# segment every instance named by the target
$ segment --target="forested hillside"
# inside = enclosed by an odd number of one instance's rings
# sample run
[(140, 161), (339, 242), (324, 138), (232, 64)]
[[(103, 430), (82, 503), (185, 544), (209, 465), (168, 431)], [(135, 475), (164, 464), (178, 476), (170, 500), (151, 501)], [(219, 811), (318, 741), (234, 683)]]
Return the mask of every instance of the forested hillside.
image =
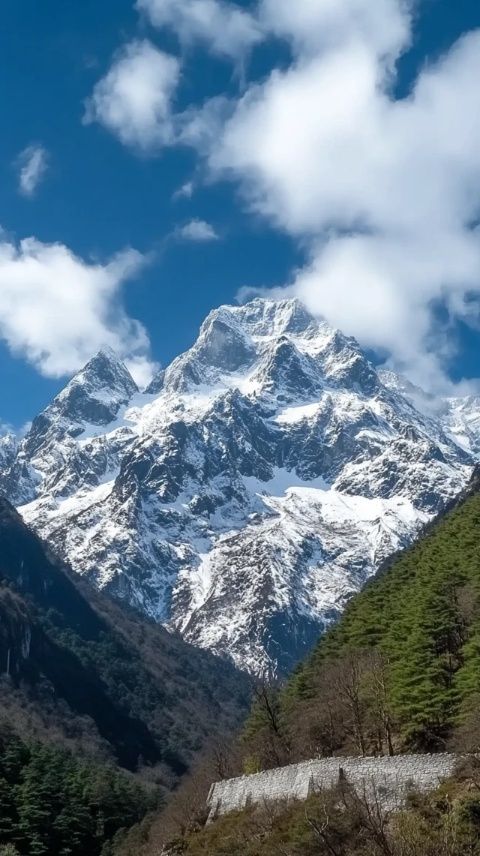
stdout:
[(146, 789), (130, 775), (118, 771), (111, 765), (100, 764), (77, 757), (63, 749), (37, 743), (29, 744), (19, 739), (11, 729), (3, 727), (0, 731), (0, 855), (3, 842), (8, 842), (12, 852), (42, 856), (65, 856), (71, 854), (94, 856), (108, 853), (107, 844), (121, 829), (127, 828), (143, 817), (148, 810), (158, 807), (159, 796), (155, 791)]
[(400, 555), (350, 603), (338, 624), (318, 643), (311, 656), (296, 671), (284, 689), (261, 691), (243, 736), (248, 770), (292, 762), (319, 754), (372, 754), (408, 751), (441, 751), (448, 747), (476, 749), (480, 742), (479, 704), (480, 700), (480, 495), (478, 473), (461, 499), (428, 529), (413, 547)]
[[(314, 651), (283, 687), (258, 686), (252, 712), (236, 748), (235, 771), (248, 773), (321, 755), (360, 755), (453, 750), (477, 753), (480, 749), (480, 484), (478, 471), (464, 495), (426, 530), (413, 547), (394, 558), (360, 594), (353, 598), (337, 625), (319, 641)], [(477, 797), (470, 794), (480, 788), (478, 771), (471, 772), (463, 784), (455, 783), (431, 798), (416, 801), (379, 842), (378, 828), (372, 829), (367, 809), (352, 798), (339, 811), (336, 796), (326, 797), (328, 806), (312, 798), (308, 814), (304, 807), (267, 811), (251, 808), (247, 812), (222, 818), (204, 831), (195, 831), (195, 818), (178, 837), (173, 853), (200, 854), (340, 854), (355, 853), (418, 854), (477, 854), (479, 829), (476, 818), (480, 811)], [(144, 854), (156, 852), (146, 847)]]
[[(69, 574), (5, 500), (0, 500), (0, 818), (0, 844), (17, 844), (21, 854), (72, 854), (99, 853), (102, 844), (120, 827), (127, 827), (142, 817), (149, 805), (173, 788), (214, 734), (228, 734), (241, 721), (248, 699), (248, 682), (230, 664), (192, 647), (131, 611), (127, 612)], [(63, 814), (51, 825), (61, 801)], [(137, 786), (127, 776), (136, 774)], [(108, 811), (117, 819), (107, 822)], [(61, 844), (64, 833), (70, 844)]]

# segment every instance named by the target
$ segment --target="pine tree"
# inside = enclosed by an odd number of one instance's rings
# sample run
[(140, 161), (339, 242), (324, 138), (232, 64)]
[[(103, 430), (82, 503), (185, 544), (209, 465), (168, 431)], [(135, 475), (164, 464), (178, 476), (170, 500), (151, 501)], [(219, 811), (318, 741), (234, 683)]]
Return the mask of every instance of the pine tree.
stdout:
[(0, 843), (11, 841), (16, 829), (17, 819), (16, 809), (14, 795), (12, 787), (5, 778), (0, 777)]

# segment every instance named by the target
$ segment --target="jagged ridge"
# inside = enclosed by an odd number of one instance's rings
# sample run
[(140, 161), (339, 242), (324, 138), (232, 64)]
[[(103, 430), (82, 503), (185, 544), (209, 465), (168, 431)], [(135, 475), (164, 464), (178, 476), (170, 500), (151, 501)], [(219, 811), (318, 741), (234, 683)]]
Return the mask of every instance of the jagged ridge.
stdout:
[(25, 516), (81, 574), (181, 633), (195, 644), (232, 657), (238, 665), (255, 672), (290, 668), (388, 555), (410, 542), (418, 529), (464, 486), (471, 471), (479, 443), (472, 402), (447, 402), (433, 416), (422, 413), (399, 378), (379, 374), (355, 341), (311, 316), (297, 300), (255, 300), (243, 306), (221, 307), (208, 316), (193, 347), (167, 367), (142, 395), (112, 351), (101, 353), (38, 418), (3, 473), (3, 487)]

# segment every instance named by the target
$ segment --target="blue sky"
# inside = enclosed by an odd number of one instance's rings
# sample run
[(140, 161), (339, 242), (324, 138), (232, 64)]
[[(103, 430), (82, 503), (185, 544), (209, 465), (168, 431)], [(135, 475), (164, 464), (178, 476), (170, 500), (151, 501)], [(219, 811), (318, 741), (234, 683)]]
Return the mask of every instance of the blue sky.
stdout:
[[(19, 318), (14, 294), (29, 303), (36, 290), (36, 271), (23, 266), (24, 250), (0, 274), (0, 357), (4, 377), (0, 417), (18, 427), (34, 416), (60, 387), (90, 347), (101, 343), (102, 332), (87, 329), (101, 283), (92, 282), (89, 303), (56, 303), (55, 289), (82, 289), (84, 271), (105, 264), (127, 247), (142, 255), (123, 262), (103, 304), (106, 331), (119, 343), (127, 319), (138, 319), (144, 331), (127, 328), (124, 356), (165, 363), (192, 343), (200, 323), (213, 306), (234, 300), (241, 287), (268, 288), (294, 282), (294, 290), (317, 311), (337, 323), (420, 380), (479, 377), (474, 251), (469, 243), (454, 242), (460, 258), (450, 276), (455, 285), (425, 282), (425, 299), (417, 305), (415, 293), (383, 316), (373, 313), (371, 327), (386, 327), (384, 337), (370, 332), (369, 321), (343, 311), (350, 292), (338, 304), (323, 296), (323, 280), (335, 291), (336, 267), (325, 269), (326, 236), (352, 235), (361, 212), (358, 234), (385, 234), (380, 206), (357, 187), (356, 164), (352, 168), (355, 202), (349, 210), (348, 191), (326, 190), (324, 172), (312, 181), (312, 199), (295, 198), (296, 176), (286, 185), (264, 160), (255, 160), (263, 121), (272, 121), (270, 76), (309, 66), (323, 75), (323, 54), (338, 50), (340, 58), (370, 56), (381, 70), (383, 88), (391, 101), (407, 98), (423, 69), (436, 64), (460, 36), (480, 26), (480, 9), (474, 0), (425, 0), (416, 6), (405, 37), (395, 0), (369, 0), (392, 25), (391, 42), (379, 44), (383, 35), (370, 38), (368, 11), (366, 17), (367, 36), (356, 34), (356, 23), (329, 17), (332, 45), (308, 45), (299, 20), (287, 20), (282, 31), (260, 14), (256, 3), (235, 4), (211, 0), (205, 14), (221, 13), (229, 23), (232, 10), (244, 11), (247, 30), (232, 25), (232, 43), (226, 54), (192, 22), (192, 4), (205, 0), (177, 0), (184, 17), (169, 16), (164, 0), (146, 0), (141, 10), (130, 0), (84, 0), (80, 3), (28, 0), (5, 0), (0, 38), (0, 95), (4, 120), (0, 140), (0, 222), (6, 251), (28, 237), (36, 238), (35, 260), (42, 259), (42, 304), (52, 301), (43, 317), (32, 300), (32, 319)], [(111, 122), (112, 87), (86, 113), (86, 103), (131, 45), (149, 44), (156, 56), (175, 58), (178, 78), (166, 112), (155, 113), (155, 128), (135, 127), (135, 142), (131, 137), (132, 119), (122, 105), (121, 120)], [(453, 178), (439, 204), (449, 207), (448, 194), (463, 201), (444, 216), (438, 236), (455, 217), (465, 223), (478, 202), (465, 202), (465, 186), (475, 195), (480, 168), (467, 142), (479, 129), (466, 123), (473, 102), (465, 101), (458, 135), (465, 134), (467, 170), (454, 171), (463, 151), (456, 148)], [(206, 141), (191, 143), (191, 119), (216, 97), (224, 99), (220, 118), (210, 122)], [(429, 97), (423, 97), (405, 138), (419, 127), (428, 148)], [(45, 260), (45, 247), (56, 243), (75, 259), (80, 279), (71, 280), (67, 260)], [(449, 108), (445, 72), (433, 121), (440, 115), (439, 135)], [(384, 301), (369, 286), (371, 269), (358, 278), (363, 303)], [(195, 220), (209, 225), (216, 238), (195, 241), (186, 226)], [(294, 100), (290, 123), (310, 134), (311, 103), (297, 117)], [(412, 322), (409, 312), (429, 318), (413, 336), (410, 350), (401, 345)], [(20, 185), (20, 174), (36, 151), (43, 165)], [(466, 77), (476, 98), (475, 59), (466, 57)], [(402, 292), (405, 272), (387, 269), (394, 291)], [(333, 158), (321, 167), (339, 178), (345, 168)], [(322, 140), (317, 147), (319, 162), (336, 150)], [(279, 171), (292, 165), (291, 152), (278, 152)], [(312, 216), (327, 197), (335, 215)], [(395, 188), (401, 186), (396, 173), (377, 173)], [(20, 277), (20, 293), (10, 287), (14, 263)], [(445, 151), (437, 152), (433, 144), (440, 174), (445, 171)], [(375, 177), (378, 165), (365, 155), (365, 169)], [(398, 161), (416, 171), (410, 150)], [(189, 182), (195, 183), (192, 195), (174, 195)], [(72, 315), (86, 311), (77, 335)], [(387, 224), (392, 234), (399, 235), (404, 223)], [(362, 0), (358, 1), (351, 18), (362, 18)], [(218, 142), (232, 120), (234, 133)], [(377, 110), (369, 96), (364, 110)], [(392, 196), (392, 206), (410, 203)], [(395, 312), (406, 320), (395, 327)], [(279, 86), (275, 98), (289, 97)], [(56, 330), (63, 347), (56, 353)], [(441, 279), (442, 267), (428, 275)], [(297, 273), (310, 267), (315, 277)], [(422, 348), (429, 360), (416, 358)], [(466, 270), (464, 257), (473, 255)]]

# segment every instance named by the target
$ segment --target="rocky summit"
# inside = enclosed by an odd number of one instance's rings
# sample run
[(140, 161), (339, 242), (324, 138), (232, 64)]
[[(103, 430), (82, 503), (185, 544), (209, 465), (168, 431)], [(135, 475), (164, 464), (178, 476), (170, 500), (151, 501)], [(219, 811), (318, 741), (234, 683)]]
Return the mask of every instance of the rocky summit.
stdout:
[(208, 316), (193, 347), (158, 374), (145, 392), (139, 392), (127, 370), (112, 351), (102, 349), (33, 422), (30, 431), (20, 443), (4, 437), (0, 453), (1, 488), (25, 518), (79, 574), (200, 646), (233, 659), (237, 665), (256, 674), (288, 671), (387, 557), (406, 544), (467, 483), (480, 448), (479, 408), (476, 399), (433, 400), (393, 373), (378, 371), (355, 341), (309, 314), (299, 301), (257, 299), (245, 305), (220, 307)]

